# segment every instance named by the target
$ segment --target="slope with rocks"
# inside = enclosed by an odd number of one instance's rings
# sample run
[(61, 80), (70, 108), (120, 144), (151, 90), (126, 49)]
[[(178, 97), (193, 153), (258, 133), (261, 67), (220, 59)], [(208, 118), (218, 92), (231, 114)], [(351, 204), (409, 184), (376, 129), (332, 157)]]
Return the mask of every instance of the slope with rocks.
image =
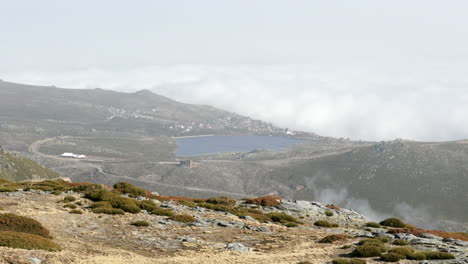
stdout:
[[(236, 201), (226, 197), (213, 198), (201, 201), (182, 197), (164, 197), (148, 193), (132, 198), (140, 189), (124, 183), (114, 186), (112, 197), (131, 203), (142, 204), (145, 210), (112, 215), (96, 213), (94, 204), (103, 204), (109, 197), (99, 202), (92, 202), (98, 197), (89, 193), (94, 191), (111, 192), (97, 185), (81, 183), (69, 183), (61, 181), (51, 181), (40, 183), (7, 183), (17, 187), (16, 191), (0, 193), (0, 205), (5, 213), (11, 213), (36, 219), (50, 231), (54, 241), (63, 249), (57, 252), (1, 247), (0, 263), (247, 263), (331, 263), (333, 259), (345, 256), (349, 259), (359, 259), (365, 263), (381, 263), (380, 256), (349, 258), (349, 253), (363, 246), (359, 241), (365, 238), (385, 237), (386, 251), (399, 247), (390, 244), (397, 239), (408, 242), (411, 249), (422, 252), (452, 252), (454, 259), (443, 262), (423, 262), (428, 263), (465, 263), (468, 259), (468, 242), (448, 237), (444, 238), (428, 233), (413, 235), (389, 227), (371, 228), (365, 227), (367, 219), (356, 212), (314, 202), (281, 200), (277, 197), (264, 197), (247, 201)], [(160, 215), (169, 211), (178, 216), (183, 215), (191, 220), (181, 222), (180, 218)], [(338, 227), (320, 227), (318, 220), (336, 223)], [(291, 225), (286, 222), (274, 222), (279, 214), (288, 221), (297, 221), (297, 225)], [(256, 218), (238, 213), (250, 209)], [(65, 191), (54, 196), (48, 188)], [(261, 215), (272, 217), (266, 221), (255, 220)], [(424, 263), (416, 260), (401, 260), (400, 263)], [(339, 235), (340, 240), (330, 240), (330, 235)], [(152, 203), (156, 206), (152, 210), (148, 205)], [(147, 223), (137, 225), (138, 221)], [(4, 228), (0, 220), (0, 229)], [(112, 205), (123, 208), (119, 204)]]
[(14, 181), (33, 180), (38, 180), (58, 178), (61, 176), (54, 171), (44, 167), (37, 163), (31, 160), (24, 158), (18, 156), (12, 153), (6, 152), (0, 149), (0, 180), (10, 180)]

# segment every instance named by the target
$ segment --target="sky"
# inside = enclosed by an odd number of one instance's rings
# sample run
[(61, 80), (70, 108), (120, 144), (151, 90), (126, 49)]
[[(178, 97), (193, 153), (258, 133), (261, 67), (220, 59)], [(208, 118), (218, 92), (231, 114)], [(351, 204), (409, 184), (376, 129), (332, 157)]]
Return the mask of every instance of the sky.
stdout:
[(101, 1), (0, 0), (0, 79), (15, 82), (71, 88), (102, 88), (128, 92), (147, 89), (183, 102), (211, 105), (295, 130), (311, 131), (321, 135), (366, 140), (388, 140), (399, 138), (428, 141), (468, 139), (468, 28), (468, 1), (397, 0), (389, 1), (361, 0), (350, 1), (278, 0), (175, 0)]

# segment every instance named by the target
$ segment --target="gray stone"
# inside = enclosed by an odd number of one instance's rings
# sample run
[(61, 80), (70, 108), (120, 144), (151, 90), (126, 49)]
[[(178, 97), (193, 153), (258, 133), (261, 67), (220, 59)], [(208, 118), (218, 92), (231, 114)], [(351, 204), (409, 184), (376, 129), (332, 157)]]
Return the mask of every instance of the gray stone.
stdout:
[(43, 260), (38, 258), (29, 258), (28, 260), (33, 264), (41, 264)]
[(224, 221), (218, 220), (216, 220), (215, 223), (217, 226), (226, 227), (232, 227), (232, 226), (231, 224)]
[(194, 243), (198, 242), (197, 239), (190, 237), (178, 237), (180, 238), (175, 239), (179, 241), (186, 242)]
[(415, 236), (416, 235), (405, 233), (398, 233), (400, 234), (395, 234), (395, 237), (398, 239), (404, 240), (408, 242), (409, 242), (414, 239), (415, 239), (419, 238)]
[(421, 238), (434, 239), (442, 241), (443, 239), (444, 238), (428, 233), (423, 233), (419, 236), (423, 237)]
[(376, 236), (371, 232), (365, 231), (361, 231), (363, 232), (358, 232), (360, 233), (356, 234), (356, 237), (359, 237), (372, 238)]
[(203, 227), (208, 225), (209, 224), (205, 221), (200, 219), (198, 219), (194, 221), (189, 224), (191, 226), (196, 226)]
[(260, 232), (271, 232), (269, 228), (265, 227), (259, 227), (255, 229), (255, 231)]
[(420, 238), (410, 239), (409, 243), (413, 245), (418, 244), (433, 245), (437, 246), (444, 245), (444, 243), (436, 239)]
[(245, 246), (241, 243), (231, 243), (229, 244), (225, 247), (229, 250), (235, 251), (241, 253), (251, 252), (253, 249)]

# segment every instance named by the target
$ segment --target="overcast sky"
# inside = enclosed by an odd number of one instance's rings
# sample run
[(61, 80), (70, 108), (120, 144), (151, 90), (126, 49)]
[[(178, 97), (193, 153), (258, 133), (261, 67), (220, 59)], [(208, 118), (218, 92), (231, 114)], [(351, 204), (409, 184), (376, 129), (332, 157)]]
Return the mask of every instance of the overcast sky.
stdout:
[(421, 140), (447, 140), (468, 138), (468, 1), (394, 0), (390, 1), (360, 0), (350, 1), (276, 0), (235, 0), (107, 1), (0, 0), (0, 78), (8, 81), (61, 86), (69, 88), (105, 88), (126, 91), (149, 89), (185, 102), (208, 104), (291, 128), (316, 132), (322, 135), (374, 140), (401, 138)]

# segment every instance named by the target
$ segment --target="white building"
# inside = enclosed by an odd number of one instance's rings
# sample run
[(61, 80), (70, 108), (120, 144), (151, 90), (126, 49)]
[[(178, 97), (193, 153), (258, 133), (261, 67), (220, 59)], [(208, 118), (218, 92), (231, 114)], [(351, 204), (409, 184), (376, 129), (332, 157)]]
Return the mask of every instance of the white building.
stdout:
[(87, 157), (84, 155), (79, 155), (72, 153), (64, 152), (66, 153), (61, 154), (60, 157), (69, 158), (81, 159), (85, 159)]

